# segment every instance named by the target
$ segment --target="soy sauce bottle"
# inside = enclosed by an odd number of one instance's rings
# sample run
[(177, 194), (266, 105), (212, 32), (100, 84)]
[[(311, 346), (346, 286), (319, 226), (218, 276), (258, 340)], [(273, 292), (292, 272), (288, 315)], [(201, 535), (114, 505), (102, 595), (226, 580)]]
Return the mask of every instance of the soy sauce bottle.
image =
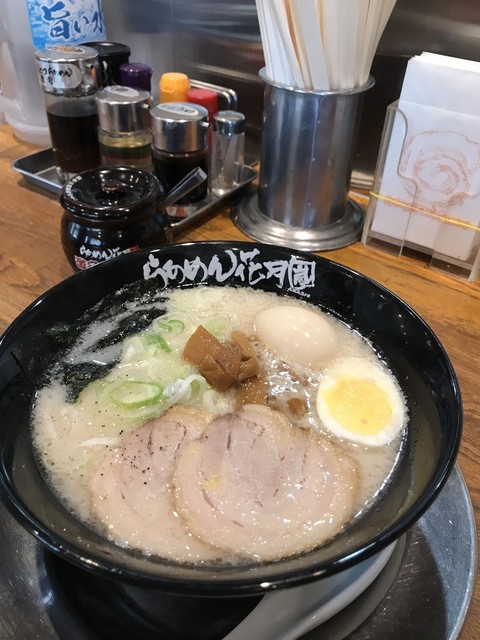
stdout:
[[(168, 102), (159, 104), (150, 110), (153, 134), (153, 144), (152, 148), (154, 172), (167, 193), (194, 168), (199, 167), (208, 174), (208, 112), (206, 108), (192, 103), (176, 102)], [(168, 210), (169, 215), (182, 217), (182, 206), (197, 203), (207, 196), (207, 180), (176, 203), (176, 205)]]
[(100, 157), (97, 133), (98, 120), (95, 99), (99, 76), (98, 53), (92, 48), (80, 45), (73, 46), (65, 45), (53, 45), (42, 51), (36, 51), (36, 62), (41, 86), (44, 96), (47, 117), (55, 159), (58, 178), (63, 184), (76, 174), (85, 170), (96, 168), (100, 165)]

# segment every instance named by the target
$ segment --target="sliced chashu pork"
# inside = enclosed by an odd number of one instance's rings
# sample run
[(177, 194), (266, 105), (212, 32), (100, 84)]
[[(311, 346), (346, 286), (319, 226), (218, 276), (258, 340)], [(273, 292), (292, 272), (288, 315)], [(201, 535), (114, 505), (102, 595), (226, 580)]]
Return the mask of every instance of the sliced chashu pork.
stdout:
[(192, 533), (210, 544), (238, 554), (265, 560), (286, 556), (320, 544), (336, 535), (353, 514), (358, 481), (357, 471), (351, 459), (340, 449), (311, 431), (293, 427), (283, 415), (267, 407), (247, 404), (240, 412), (217, 418), (207, 426), (200, 437), (186, 445), (178, 454), (173, 480), (176, 507)]
[(189, 561), (213, 560), (218, 558), (218, 551), (189, 533), (181, 519), (174, 511), (170, 485), (176, 457), (183, 447), (192, 440), (199, 437), (205, 427), (215, 417), (208, 412), (183, 406), (174, 406), (159, 418), (149, 420), (123, 439), (118, 447), (107, 454), (100, 469), (96, 473), (90, 485), (93, 513), (103, 524), (110, 537), (119, 544), (141, 549), (145, 552), (184, 562)]

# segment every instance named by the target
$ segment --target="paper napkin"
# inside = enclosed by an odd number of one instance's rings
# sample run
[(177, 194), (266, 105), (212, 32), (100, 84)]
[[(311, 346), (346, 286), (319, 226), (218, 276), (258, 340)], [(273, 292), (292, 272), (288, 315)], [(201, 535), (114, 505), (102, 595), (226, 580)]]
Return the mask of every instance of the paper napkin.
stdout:
[[(480, 63), (426, 52), (409, 60), (385, 156), (385, 161), (378, 191), (371, 231), (429, 249), (459, 260), (467, 260), (473, 250), (480, 219)], [(456, 220), (462, 224), (445, 224), (444, 220)]]

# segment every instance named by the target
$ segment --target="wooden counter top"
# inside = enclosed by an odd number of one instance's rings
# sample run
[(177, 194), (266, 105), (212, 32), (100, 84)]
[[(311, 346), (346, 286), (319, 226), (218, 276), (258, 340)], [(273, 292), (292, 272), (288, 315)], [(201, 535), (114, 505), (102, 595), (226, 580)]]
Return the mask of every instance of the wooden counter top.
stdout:
[[(458, 280), (428, 268), (423, 261), (405, 257), (394, 257), (357, 243), (343, 249), (325, 252), (324, 256), (357, 270), (371, 277), (401, 297), (419, 313), (439, 337), (452, 361), (459, 379), (464, 402), (464, 434), (458, 461), (471, 495), (478, 528), (480, 520), (480, 282), (470, 283)], [(0, 334), (26, 306), (52, 286), (73, 273), (63, 253), (60, 241), (60, 227), (61, 209), (57, 197), (29, 184), (16, 172), (11, 169), (11, 162), (37, 149), (14, 139), (7, 125), (0, 125)], [(204, 223), (177, 238), (177, 242), (195, 240), (250, 240), (232, 224), (229, 210), (225, 209)], [(480, 589), (477, 589), (460, 640), (472, 640), (480, 638)]]

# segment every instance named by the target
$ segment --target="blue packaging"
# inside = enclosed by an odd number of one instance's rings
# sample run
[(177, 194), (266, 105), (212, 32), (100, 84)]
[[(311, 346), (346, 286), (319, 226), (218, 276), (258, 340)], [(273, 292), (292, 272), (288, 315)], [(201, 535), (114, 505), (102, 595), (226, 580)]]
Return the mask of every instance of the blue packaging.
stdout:
[(36, 49), (42, 50), (51, 45), (71, 44), (78, 44), (89, 41), (99, 41), (107, 39), (102, 8), (102, 0), (26, 0), (27, 4), (33, 43)]

